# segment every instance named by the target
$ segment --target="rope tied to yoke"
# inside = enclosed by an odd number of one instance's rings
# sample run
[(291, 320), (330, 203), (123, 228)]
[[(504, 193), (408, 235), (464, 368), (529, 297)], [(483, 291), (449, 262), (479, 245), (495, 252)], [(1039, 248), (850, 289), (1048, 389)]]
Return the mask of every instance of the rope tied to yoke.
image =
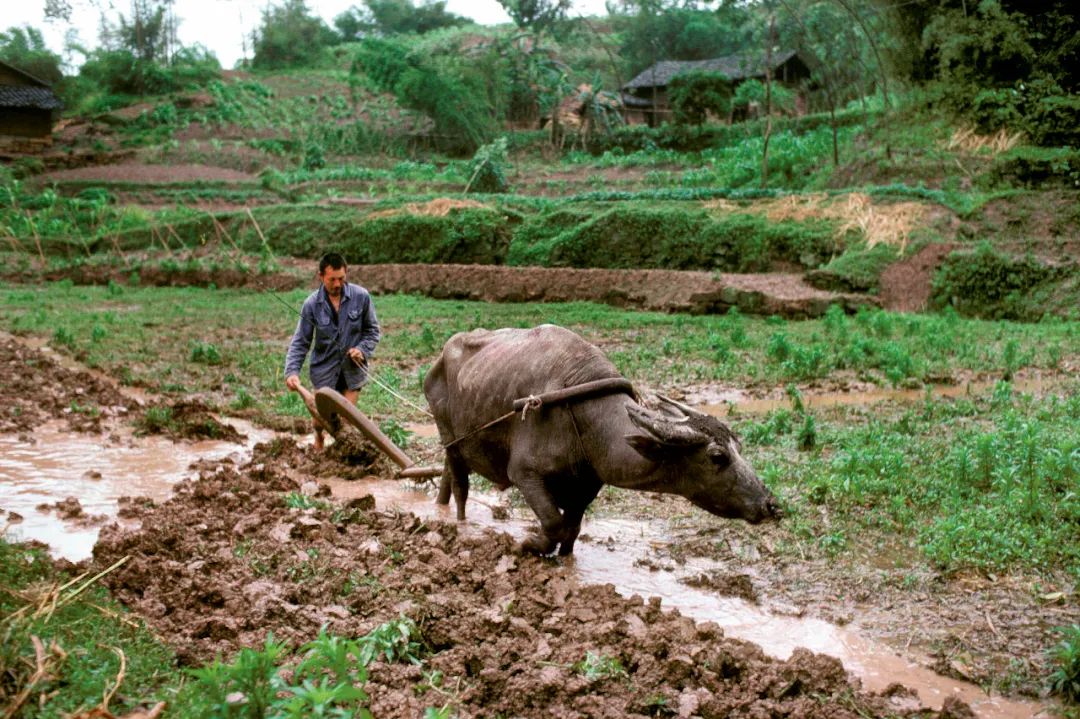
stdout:
[(529, 411), (537, 411), (547, 404), (556, 404), (580, 401), (584, 399), (623, 392), (637, 399), (637, 394), (629, 380), (619, 377), (598, 380), (544, 393), (539, 395), (531, 394), (526, 397), (514, 400), (510, 411), (444, 444), (442, 448), (447, 449), (489, 428), (506, 420), (520, 412), (521, 420), (524, 421)]
[(536, 395), (529, 395), (525, 400), (525, 402), (521, 410), (521, 421), (525, 420), (527, 413), (531, 410), (538, 410), (543, 405), (543, 401), (541, 397)]

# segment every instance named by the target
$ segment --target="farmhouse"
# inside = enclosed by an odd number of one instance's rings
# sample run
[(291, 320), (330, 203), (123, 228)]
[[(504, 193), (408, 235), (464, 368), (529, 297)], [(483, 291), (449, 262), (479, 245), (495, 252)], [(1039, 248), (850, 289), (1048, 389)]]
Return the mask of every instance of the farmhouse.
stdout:
[(0, 61), (0, 150), (19, 152), (34, 151), (51, 145), (54, 114), (64, 106), (49, 84), (7, 63)]
[[(670, 119), (672, 114), (667, 94), (668, 85), (673, 78), (691, 72), (719, 73), (725, 75), (736, 85), (748, 79), (765, 80), (767, 61), (761, 52), (745, 52), (723, 57), (697, 61), (660, 61), (640, 73), (622, 87), (624, 105), (631, 121), (645, 122), (652, 126)], [(768, 63), (774, 80), (796, 91), (811, 77), (810, 60), (796, 49), (773, 53)]]

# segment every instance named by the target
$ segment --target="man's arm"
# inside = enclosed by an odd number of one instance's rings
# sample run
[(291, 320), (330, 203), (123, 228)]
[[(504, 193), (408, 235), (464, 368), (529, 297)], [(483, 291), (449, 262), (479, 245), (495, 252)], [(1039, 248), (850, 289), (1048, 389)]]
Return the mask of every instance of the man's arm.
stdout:
[(373, 301), (369, 294), (361, 321), (361, 330), (360, 339), (357, 347), (363, 354), (364, 360), (370, 359), (374, 353), (377, 345), (381, 337), (381, 329), (375, 313)]
[(308, 304), (305, 302), (295, 331), (288, 348), (285, 361), (284, 373), (287, 386), (291, 389), (295, 389), (294, 384), (299, 385), (299, 375), (310, 348), (314, 331), (314, 324), (313, 313)]

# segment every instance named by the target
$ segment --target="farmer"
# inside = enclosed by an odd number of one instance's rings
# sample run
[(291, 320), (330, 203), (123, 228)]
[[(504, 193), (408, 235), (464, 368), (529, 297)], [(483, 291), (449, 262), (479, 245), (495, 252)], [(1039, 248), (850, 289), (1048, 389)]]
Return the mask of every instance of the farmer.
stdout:
[[(300, 318), (286, 354), (284, 374), (286, 386), (292, 391), (301, 391), (299, 374), (310, 349), (310, 378), (314, 388), (331, 387), (355, 404), (360, 390), (367, 381), (367, 365), (380, 339), (380, 328), (369, 292), (361, 286), (346, 282), (346, 261), (340, 254), (330, 252), (319, 260), (318, 276), (322, 285), (304, 301)], [(315, 420), (315, 448), (322, 451), (324, 444), (322, 426)]]

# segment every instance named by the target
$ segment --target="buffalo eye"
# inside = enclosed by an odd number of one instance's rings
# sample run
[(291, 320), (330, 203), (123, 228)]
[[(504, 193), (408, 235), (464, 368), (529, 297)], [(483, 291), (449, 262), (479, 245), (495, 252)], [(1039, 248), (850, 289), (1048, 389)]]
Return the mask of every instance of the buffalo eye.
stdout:
[(721, 471), (726, 470), (731, 464), (731, 457), (727, 452), (721, 451), (715, 451), (710, 453), (710, 459), (716, 468)]

